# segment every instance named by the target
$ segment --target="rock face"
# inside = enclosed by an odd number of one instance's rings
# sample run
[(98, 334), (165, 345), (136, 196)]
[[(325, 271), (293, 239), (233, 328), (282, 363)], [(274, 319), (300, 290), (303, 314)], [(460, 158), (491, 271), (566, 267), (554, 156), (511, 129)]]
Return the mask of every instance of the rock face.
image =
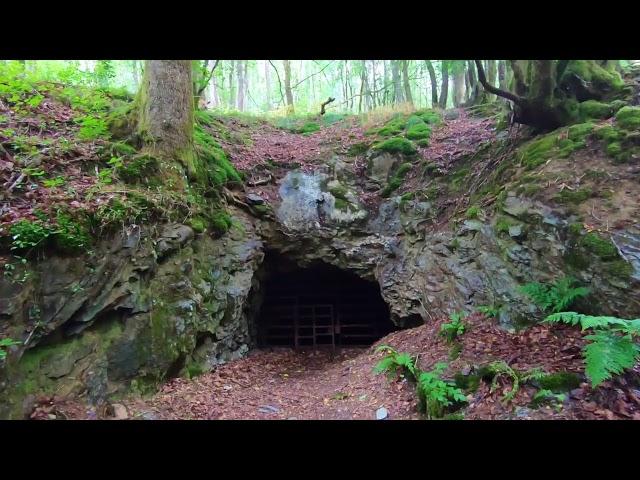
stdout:
[(11, 356), (1, 372), (0, 417), (21, 418), (22, 398), (32, 393), (56, 390), (60, 395), (84, 393), (92, 403), (101, 403), (112, 393), (128, 388), (143, 390), (154, 387), (167, 376), (191, 368), (205, 369), (246, 353), (250, 339), (245, 311), (254, 273), (263, 258), (262, 243), (253, 230), (252, 222), (240, 214), (242, 225), (219, 240), (205, 234), (196, 236), (190, 227), (183, 225), (165, 225), (154, 240), (150, 232), (139, 228), (115, 235), (102, 243), (91, 258), (67, 258), (52, 256), (38, 263), (29, 281), (22, 285), (3, 280), (0, 286), (0, 317), (9, 319), (7, 331), (15, 338), (26, 340), (26, 347)]
[[(21, 418), (30, 396), (38, 393), (83, 394), (92, 403), (103, 403), (110, 395), (128, 390), (147, 391), (172, 375), (193, 375), (245, 354), (252, 345), (253, 318), (259, 306), (260, 286), (258, 271), (267, 250), (273, 250), (304, 267), (319, 260), (377, 282), (397, 326), (411, 326), (461, 309), (469, 312), (481, 304), (499, 308), (499, 321), (508, 329), (540, 318), (536, 308), (517, 288), (529, 281), (550, 281), (569, 273), (589, 286), (601, 312), (631, 318), (640, 314), (640, 231), (631, 227), (617, 231), (612, 237), (623, 263), (601, 260), (590, 254), (570, 226), (572, 221), (546, 205), (509, 194), (494, 217), (468, 220), (439, 230), (434, 227), (431, 202), (393, 197), (373, 208), (364, 206), (358, 194), (365, 182), (383, 178), (397, 161), (391, 155), (371, 164), (365, 178), (357, 178), (344, 166), (348, 160), (336, 157), (316, 172), (291, 171), (280, 182), (280, 200), (268, 206), (275, 212), (275, 220), (259, 218), (235, 209), (230, 212), (239, 225), (219, 240), (181, 224), (141, 227), (133, 226), (102, 241), (90, 258), (51, 256), (36, 263), (25, 282), (4, 278), (0, 282), (0, 317), (3, 335), (22, 340), (27, 346), (14, 347), (0, 371), (0, 418)], [(262, 196), (247, 197), (252, 205), (263, 205)], [(498, 228), (498, 220), (507, 221), (508, 228)]]

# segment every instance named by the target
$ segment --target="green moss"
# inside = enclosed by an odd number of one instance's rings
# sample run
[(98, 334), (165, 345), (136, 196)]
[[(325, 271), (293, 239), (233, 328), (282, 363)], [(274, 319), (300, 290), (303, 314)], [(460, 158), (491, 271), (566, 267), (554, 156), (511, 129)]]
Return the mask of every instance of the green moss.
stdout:
[(495, 229), (496, 231), (500, 233), (508, 233), (510, 227), (514, 225), (513, 221), (505, 217), (500, 217), (496, 220)]
[(582, 120), (595, 119), (605, 119), (614, 115), (614, 111), (611, 105), (594, 100), (588, 100), (579, 104), (579, 115)]
[(615, 100), (609, 104), (614, 114), (618, 112), (621, 108), (625, 107), (625, 106), (629, 103), (623, 100)]
[(581, 235), (583, 228), (583, 224), (579, 222), (574, 222), (576, 223), (573, 223), (568, 226), (568, 230), (569, 234), (573, 236), (577, 236)]
[(383, 151), (391, 153), (401, 153), (407, 155), (412, 155), (416, 153), (416, 149), (413, 143), (405, 138), (399, 137), (394, 137), (377, 144), (373, 146), (377, 150)]
[(383, 190), (380, 195), (385, 198), (389, 196), (392, 192), (398, 189), (402, 184), (407, 172), (412, 168), (412, 163), (404, 163), (399, 166), (397, 170), (389, 181), (387, 186)]
[(204, 232), (206, 228), (206, 223), (204, 218), (200, 217), (194, 217), (189, 220), (189, 224), (193, 229), (195, 232), (200, 233)]
[(213, 213), (210, 218), (211, 224), (213, 230), (215, 234), (221, 235), (227, 232), (231, 228), (233, 224), (232, 219), (226, 211), (220, 210)]
[(575, 141), (581, 141), (594, 130), (595, 126), (592, 122), (589, 122), (573, 125), (568, 128), (568, 139)]
[(230, 162), (221, 146), (216, 142), (214, 138), (201, 127), (197, 124), (194, 133), (194, 138), (197, 148), (198, 157), (196, 160), (197, 164), (193, 169), (195, 178), (201, 181), (207, 179), (215, 186), (221, 186), (229, 182), (241, 182), (241, 176)]
[(520, 156), (522, 164), (528, 169), (532, 169), (546, 162), (546, 161), (551, 155), (557, 143), (557, 134), (552, 133), (531, 142), (520, 151)]
[(482, 378), (482, 374), (465, 375), (459, 372), (454, 375), (454, 381), (456, 386), (461, 389), (467, 393), (475, 393), (479, 387)]
[(560, 203), (571, 204), (579, 204), (585, 201), (593, 196), (593, 191), (588, 187), (584, 187), (574, 190), (564, 189), (558, 194), (557, 199)]
[(441, 123), (441, 115), (437, 111), (430, 109), (420, 110), (415, 112), (415, 115), (428, 124), (437, 124)]
[(616, 123), (622, 128), (628, 130), (635, 130), (640, 129), (640, 107), (625, 106), (618, 111), (616, 115)]
[(474, 219), (478, 217), (480, 212), (480, 207), (475, 205), (468, 208), (464, 216), (468, 219)]
[(542, 389), (546, 389), (555, 392), (566, 392), (578, 388), (581, 382), (580, 376), (578, 374), (570, 372), (560, 372), (546, 375), (537, 381)]
[(624, 82), (618, 73), (614, 71), (608, 71), (594, 61), (584, 60), (573, 60), (569, 62), (563, 76), (564, 77), (574, 74), (587, 83), (592, 83), (595, 88), (601, 90), (614, 92), (621, 91), (624, 86)]
[(350, 156), (357, 156), (365, 154), (369, 148), (370, 144), (363, 142), (359, 143), (357, 143), (352, 145), (348, 148), (347, 153)]
[(607, 154), (615, 158), (618, 158), (622, 152), (622, 146), (620, 142), (614, 142), (607, 145), (606, 150)]
[(422, 122), (414, 125), (408, 128), (406, 134), (406, 138), (413, 140), (429, 140), (431, 133), (431, 129), (426, 123)]
[(418, 140), (415, 142), (416, 144), (417, 145), (421, 147), (428, 147), (430, 143), (430, 141), (428, 138), (425, 138)]
[(457, 191), (462, 187), (463, 182), (465, 182), (471, 171), (469, 167), (463, 167), (458, 170), (451, 175), (449, 184), (452, 190)]
[(115, 168), (118, 175), (122, 180), (128, 183), (134, 183), (142, 180), (157, 173), (159, 166), (158, 160), (153, 156), (146, 154), (140, 154), (128, 158), (124, 158), (121, 164)]
[(605, 260), (614, 259), (618, 257), (618, 251), (614, 244), (609, 240), (603, 238), (595, 232), (590, 232), (584, 236), (581, 241), (581, 245), (589, 251), (601, 258)]
[(306, 135), (316, 132), (320, 130), (320, 126), (318, 123), (314, 122), (306, 122), (302, 127), (297, 130), (297, 133), (305, 134)]
[(338, 186), (331, 187), (328, 191), (336, 198), (347, 200), (348, 189), (342, 185), (336, 185)]
[(609, 275), (625, 280), (629, 280), (634, 271), (633, 266), (629, 263), (622, 259), (621, 259), (606, 263), (603, 267), (604, 271)]
[(399, 115), (385, 123), (385, 125), (376, 132), (379, 136), (387, 137), (390, 136), (394, 136), (399, 134), (403, 132), (406, 126), (407, 121), (403, 116)]

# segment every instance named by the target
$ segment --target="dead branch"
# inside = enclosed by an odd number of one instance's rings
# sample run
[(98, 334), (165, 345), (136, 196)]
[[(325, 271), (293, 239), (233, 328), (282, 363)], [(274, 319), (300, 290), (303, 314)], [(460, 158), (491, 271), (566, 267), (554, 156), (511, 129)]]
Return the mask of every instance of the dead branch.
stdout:
[(325, 114), (326, 113), (325, 106), (335, 101), (335, 98), (331, 97), (329, 97), (328, 100), (321, 104), (321, 109), (320, 114), (321, 116)]

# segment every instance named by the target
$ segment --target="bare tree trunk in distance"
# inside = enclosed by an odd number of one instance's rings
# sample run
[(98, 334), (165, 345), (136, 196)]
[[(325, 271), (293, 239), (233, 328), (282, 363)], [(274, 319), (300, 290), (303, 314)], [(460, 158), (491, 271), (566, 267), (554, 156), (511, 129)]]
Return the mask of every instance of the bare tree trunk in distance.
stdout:
[(439, 107), (442, 109), (446, 109), (446, 106), (448, 97), (449, 77), (448, 66), (448, 62), (444, 60), (441, 61), (442, 80), (442, 84), (440, 98)]
[(438, 105), (438, 88), (435, 70), (430, 60), (425, 60), (429, 75), (430, 79), (431, 89), (431, 107), (435, 109)]
[(404, 87), (406, 101), (413, 106), (413, 100), (409, 81), (409, 77), (408, 70), (409, 60), (404, 60), (402, 66), (402, 72)]
[(291, 88), (291, 67), (290, 60), (283, 60), (284, 70), (285, 96), (286, 95), (287, 106), (290, 113), (294, 113), (293, 95)]

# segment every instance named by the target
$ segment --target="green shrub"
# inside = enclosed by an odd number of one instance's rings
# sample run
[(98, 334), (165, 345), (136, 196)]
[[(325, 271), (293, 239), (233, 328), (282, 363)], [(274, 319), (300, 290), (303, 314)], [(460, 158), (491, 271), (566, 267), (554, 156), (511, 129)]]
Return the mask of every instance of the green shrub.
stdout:
[(374, 368), (374, 373), (378, 374), (385, 373), (390, 379), (394, 379), (400, 376), (404, 376), (410, 380), (417, 380), (418, 369), (415, 363), (415, 358), (407, 353), (400, 353), (391, 347), (386, 345), (381, 345), (376, 348), (375, 352), (384, 352), (386, 353), (385, 357), (376, 364)]
[(32, 221), (23, 219), (10, 226), (10, 234), (12, 238), (12, 250), (18, 250), (35, 247), (39, 245), (43, 242), (53, 233), (50, 227), (41, 221)]
[(62, 248), (71, 250), (83, 248), (90, 244), (91, 239), (85, 226), (75, 220), (69, 215), (62, 211), (58, 211), (56, 219), (57, 227), (54, 232), (57, 245)]

